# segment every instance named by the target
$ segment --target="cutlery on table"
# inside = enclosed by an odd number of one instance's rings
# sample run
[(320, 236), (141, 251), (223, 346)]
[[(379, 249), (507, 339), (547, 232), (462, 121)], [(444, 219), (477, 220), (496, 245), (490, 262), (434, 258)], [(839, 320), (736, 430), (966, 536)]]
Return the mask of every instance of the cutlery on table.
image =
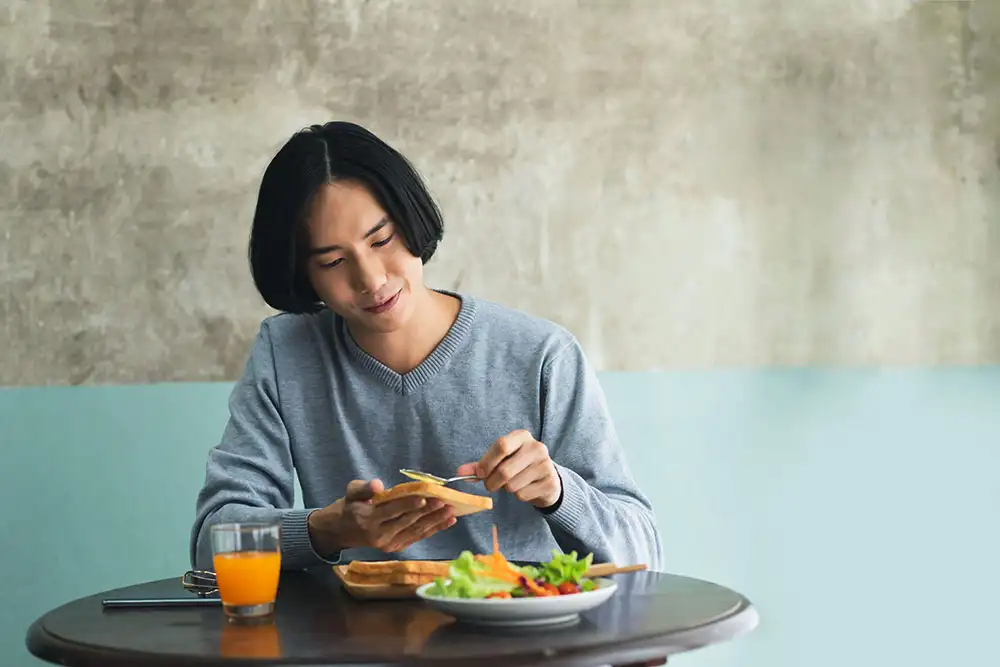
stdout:
[(612, 563), (599, 563), (591, 566), (583, 575), (587, 577), (603, 577), (615, 574), (619, 574), (643, 571), (648, 569), (647, 565), (641, 564), (626, 566), (619, 566)]

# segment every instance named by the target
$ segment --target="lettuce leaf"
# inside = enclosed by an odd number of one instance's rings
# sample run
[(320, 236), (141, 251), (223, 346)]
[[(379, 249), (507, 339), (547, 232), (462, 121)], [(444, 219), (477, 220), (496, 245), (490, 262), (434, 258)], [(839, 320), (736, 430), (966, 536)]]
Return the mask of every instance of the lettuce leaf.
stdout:
[(543, 580), (556, 586), (567, 581), (579, 585), (586, 583), (583, 576), (592, 564), (593, 554), (589, 554), (583, 559), (579, 559), (576, 550), (566, 554), (554, 550), (552, 559), (542, 565), (539, 576)]
[(450, 563), (448, 580), (438, 577), (432, 586), (427, 591), (429, 595), (440, 597), (469, 598), (483, 598), (493, 593), (503, 591), (510, 591), (517, 586), (511, 583), (493, 578), (485, 573), (486, 567), (483, 563), (476, 561), (471, 551), (463, 551), (457, 559)]
[[(484, 598), (493, 593), (504, 591), (509, 592), (516, 597), (522, 592), (517, 584), (493, 578), (488, 574), (486, 565), (476, 559), (470, 551), (463, 551), (458, 558), (450, 563), (448, 579), (438, 577), (428, 589), (427, 594), (438, 597), (467, 598)], [(566, 555), (554, 549), (552, 559), (538, 567), (510, 565), (528, 579), (545, 581), (556, 586), (567, 581), (579, 585), (582, 591), (594, 590), (595, 586), (593, 581), (583, 576), (592, 563), (593, 555), (589, 554), (583, 559), (578, 558), (576, 550)]]

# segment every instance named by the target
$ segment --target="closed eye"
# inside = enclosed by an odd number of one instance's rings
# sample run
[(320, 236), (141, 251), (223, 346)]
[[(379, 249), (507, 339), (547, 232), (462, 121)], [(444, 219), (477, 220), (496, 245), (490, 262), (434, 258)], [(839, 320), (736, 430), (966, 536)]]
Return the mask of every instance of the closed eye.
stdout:
[[(393, 240), (395, 234), (394, 232), (382, 240), (373, 242), (371, 246), (373, 248), (378, 248), (386, 246)], [(330, 262), (319, 264), (319, 267), (325, 269), (330, 269), (340, 265), (345, 259), (341, 257)]]

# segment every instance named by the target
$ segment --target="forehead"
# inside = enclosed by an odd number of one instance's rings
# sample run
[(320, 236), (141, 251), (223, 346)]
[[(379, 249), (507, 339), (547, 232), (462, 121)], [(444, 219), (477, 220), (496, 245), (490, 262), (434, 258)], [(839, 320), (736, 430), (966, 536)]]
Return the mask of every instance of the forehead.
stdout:
[(383, 219), (385, 212), (368, 189), (361, 184), (350, 181), (339, 181), (321, 186), (313, 199), (307, 221), (307, 227), (313, 245), (328, 245), (361, 240), (366, 233)]

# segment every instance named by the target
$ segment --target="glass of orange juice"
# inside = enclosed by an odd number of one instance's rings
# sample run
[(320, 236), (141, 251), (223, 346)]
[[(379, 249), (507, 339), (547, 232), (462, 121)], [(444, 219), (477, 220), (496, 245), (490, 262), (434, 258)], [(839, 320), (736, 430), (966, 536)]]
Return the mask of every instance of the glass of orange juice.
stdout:
[(218, 589), (225, 613), (231, 618), (255, 618), (270, 615), (274, 609), (280, 572), (280, 528), (279, 524), (257, 523), (229, 523), (212, 525), (211, 530), (214, 567)]

